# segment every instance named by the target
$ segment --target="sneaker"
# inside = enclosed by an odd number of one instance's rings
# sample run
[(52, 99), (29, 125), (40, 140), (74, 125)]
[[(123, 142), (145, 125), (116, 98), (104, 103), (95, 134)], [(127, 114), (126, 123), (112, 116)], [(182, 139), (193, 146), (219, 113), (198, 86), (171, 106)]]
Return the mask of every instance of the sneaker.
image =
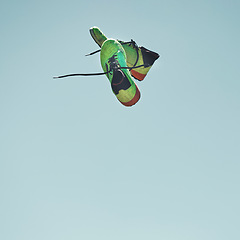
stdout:
[(128, 69), (121, 69), (121, 67), (127, 67), (126, 58), (126, 54), (121, 44), (116, 40), (112, 39), (108, 39), (104, 41), (101, 47), (101, 51), (100, 56), (101, 64), (104, 72), (109, 72), (106, 74), (111, 84), (112, 91), (120, 102), (125, 106), (131, 106), (135, 104), (139, 101), (140, 97), (140, 92), (137, 86), (133, 80), (130, 73)]
[(143, 47), (138, 47), (134, 41), (133, 40), (129, 43), (127, 43), (120, 41), (126, 53), (127, 59), (127, 64), (129, 67), (133, 67), (137, 66), (142, 65), (144, 64), (145, 66), (139, 68), (133, 69), (130, 70), (133, 77), (141, 81), (145, 78), (148, 72), (154, 63), (159, 57), (159, 54)]
[[(143, 67), (132, 69), (130, 71), (132, 76), (138, 80), (142, 81), (145, 77), (150, 69), (154, 63), (159, 57), (159, 54), (143, 47), (138, 47), (134, 41), (132, 39), (130, 42), (126, 42), (119, 40), (118, 41), (122, 46), (125, 51), (126, 55), (126, 62), (128, 67), (133, 67), (145, 64), (148, 67)], [(101, 31), (98, 27), (94, 27), (90, 28), (90, 33), (93, 38), (97, 44), (98, 44), (100, 48), (104, 42), (108, 39)]]

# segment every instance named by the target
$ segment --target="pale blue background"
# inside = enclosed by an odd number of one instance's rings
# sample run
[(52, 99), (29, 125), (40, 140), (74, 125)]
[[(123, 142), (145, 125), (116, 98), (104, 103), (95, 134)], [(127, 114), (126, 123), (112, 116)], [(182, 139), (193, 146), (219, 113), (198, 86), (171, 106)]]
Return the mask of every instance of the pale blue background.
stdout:
[[(239, 191), (240, 151), (240, 46), (240, 1), (225, 0), (181, 1), (174, 0), (120, 1), (93, 1), (74, 0), (59, 1), (49, 0), (33, 1), (1, 0), (0, 7), (0, 183), (0, 240), (103, 240), (217, 240), (240, 239), (240, 195)], [(157, 52), (161, 55), (143, 82), (137, 82), (143, 96), (136, 106), (129, 108), (122, 106), (111, 92), (110, 84), (105, 76), (52, 80), (55, 75), (71, 73), (101, 72), (99, 54), (87, 58), (83, 55), (98, 49), (89, 32), (89, 27), (98, 26), (107, 36), (127, 41), (132, 38), (139, 44)]]

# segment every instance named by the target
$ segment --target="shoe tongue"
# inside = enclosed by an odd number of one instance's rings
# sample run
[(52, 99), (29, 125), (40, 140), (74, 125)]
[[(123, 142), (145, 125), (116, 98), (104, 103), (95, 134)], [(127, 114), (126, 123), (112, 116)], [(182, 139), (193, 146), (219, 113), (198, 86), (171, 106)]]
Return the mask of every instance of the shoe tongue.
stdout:
[(90, 33), (92, 37), (99, 46), (100, 47), (101, 47), (104, 41), (108, 39), (107, 38), (101, 31), (98, 27), (94, 27), (90, 28)]

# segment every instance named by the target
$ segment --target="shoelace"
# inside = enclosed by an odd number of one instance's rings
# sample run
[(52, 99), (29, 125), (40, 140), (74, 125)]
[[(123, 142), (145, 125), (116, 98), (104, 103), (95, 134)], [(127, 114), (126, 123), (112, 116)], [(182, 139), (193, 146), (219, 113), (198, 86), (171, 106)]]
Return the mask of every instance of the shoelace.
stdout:
[(136, 64), (132, 65), (134, 66), (129, 69), (131, 71), (134, 67), (135, 69), (135, 65), (136, 66), (139, 59), (139, 48), (135, 41), (134, 41), (132, 38), (130, 42), (122, 43), (125, 44), (129, 44), (130, 47), (132, 45), (135, 50), (136, 50), (137, 56), (135, 63)]
[[(128, 44), (130, 47), (132, 44), (134, 49), (135, 47), (138, 51), (138, 47), (135, 41), (131, 39), (132, 40), (128, 42), (118, 41), (123, 45)], [(90, 56), (95, 54), (101, 51), (101, 49), (100, 49), (98, 50), (97, 50), (88, 54), (84, 55), (86, 56)]]
[[(135, 63), (132, 67), (122, 67), (118, 65), (116, 59), (117, 55), (115, 54), (110, 58), (109, 58), (108, 62), (110, 66), (110, 69), (105, 72), (97, 73), (89, 73), (71, 74), (64, 75), (53, 77), (54, 79), (61, 78), (76, 76), (90, 76), (103, 75), (108, 74), (114, 70), (123, 69), (127, 69), (131, 70), (137, 68), (144, 67), (148, 67), (150, 66), (145, 64), (137, 66), (136, 65), (138, 61), (139, 55), (137, 55), (137, 59)], [(124, 44), (134, 44), (134, 48), (136, 46), (138, 48), (136, 44), (132, 39), (131, 42), (127, 42)], [(89, 55), (91, 55), (97, 52), (97, 51), (96, 51)], [(99, 51), (101, 50), (97, 50)], [(137, 52), (138, 54), (138, 51)], [(106, 66), (107, 68), (107, 65)]]
[[(111, 69), (105, 72), (97, 73), (86, 73), (74, 74), (70, 74), (64, 75), (53, 77), (55, 79), (68, 77), (77, 76), (89, 76), (104, 75), (109, 73), (114, 69)], [(144, 65), (141, 65), (133, 67), (119, 67), (115, 68), (115, 70), (122, 69), (133, 69), (143, 67), (148, 67), (151, 65), (147, 65), (143, 64)]]

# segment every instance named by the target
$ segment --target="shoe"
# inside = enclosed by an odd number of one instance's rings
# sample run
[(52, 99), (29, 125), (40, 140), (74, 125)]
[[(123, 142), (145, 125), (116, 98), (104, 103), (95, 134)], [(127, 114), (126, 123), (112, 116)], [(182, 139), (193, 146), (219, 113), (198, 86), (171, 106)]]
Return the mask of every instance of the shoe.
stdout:
[[(142, 81), (145, 77), (150, 69), (154, 63), (159, 57), (159, 54), (143, 47), (138, 47), (134, 41), (132, 39), (130, 42), (126, 42), (119, 40), (118, 41), (122, 46), (125, 51), (126, 55), (126, 60), (128, 68), (129, 67), (133, 67), (145, 64), (148, 67), (143, 67), (132, 69), (130, 71), (132, 76), (138, 80)], [(97, 44), (98, 44), (100, 48), (104, 42), (108, 39), (101, 31), (98, 27), (94, 27), (90, 28), (90, 33), (93, 38)]]
[(102, 67), (104, 72), (108, 72), (106, 75), (110, 81), (112, 90), (115, 95), (120, 102), (125, 106), (131, 106), (135, 104), (139, 101), (140, 97), (140, 92), (137, 86), (133, 80), (130, 73), (128, 69), (122, 69), (122, 67), (127, 67), (126, 58), (126, 54), (121, 44), (116, 40), (112, 39), (108, 39), (103, 42), (101, 47), (100, 58)]
[(132, 40), (131, 42), (127, 43), (120, 41), (126, 53), (127, 57), (127, 64), (130, 68), (131, 67), (142, 65), (149, 66), (147, 67), (142, 67), (130, 70), (133, 77), (141, 81), (145, 78), (148, 72), (156, 60), (159, 58), (159, 54), (143, 47), (138, 47), (134, 41)]

